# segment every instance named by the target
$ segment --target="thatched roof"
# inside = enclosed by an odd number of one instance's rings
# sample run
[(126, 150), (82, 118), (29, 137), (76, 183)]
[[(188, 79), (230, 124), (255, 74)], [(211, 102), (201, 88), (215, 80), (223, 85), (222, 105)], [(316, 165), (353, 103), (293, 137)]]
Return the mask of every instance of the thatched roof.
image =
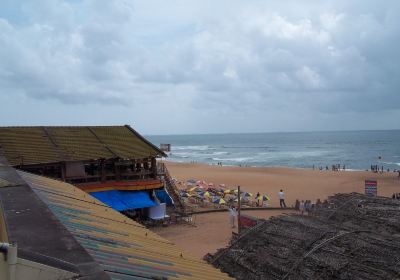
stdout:
[(400, 279), (400, 201), (389, 198), (367, 196), (353, 193), (354, 194), (337, 194), (329, 199), (329, 203), (317, 210), (313, 216), (290, 215), (273, 218), (260, 224), (246, 233), (229, 247), (221, 250), (213, 256), (208, 256), (208, 261), (238, 279), (388, 279)]
[(85, 161), (89, 160), (118, 158), (125, 159), (137, 159), (151, 157), (166, 156), (165, 153), (144, 138), (128, 125), (123, 126), (74, 126), (22, 127), (0, 127), (0, 148), (12, 166), (52, 163), (67, 161)]

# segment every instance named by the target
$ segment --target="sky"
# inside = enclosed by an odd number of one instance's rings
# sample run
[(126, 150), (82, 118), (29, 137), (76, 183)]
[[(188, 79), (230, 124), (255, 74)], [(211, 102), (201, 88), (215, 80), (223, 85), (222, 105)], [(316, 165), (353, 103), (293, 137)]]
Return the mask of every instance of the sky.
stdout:
[(32, 1), (0, 0), (0, 126), (31, 125), (118, 125), (129, 124), (142, 134), (174, 134), (299, 131), (400, 129), (400, 1), (334, 0), (330, 1), (306, 0), (259, 1), (215, 0), (126, 1), (122, 0), (38, 0)]

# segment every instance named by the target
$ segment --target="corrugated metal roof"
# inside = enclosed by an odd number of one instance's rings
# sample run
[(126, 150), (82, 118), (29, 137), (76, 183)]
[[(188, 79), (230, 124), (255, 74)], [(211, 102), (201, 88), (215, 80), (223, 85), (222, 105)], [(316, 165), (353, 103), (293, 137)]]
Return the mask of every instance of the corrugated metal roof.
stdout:
[(130, 127), (126, 126), (105, 126), (63, 127), (0, 127), (0, 146), (4, 152), (5, 156), (12, 166), (49, 163), (64, 161), (79, 161), (103, 158), (114, 158), (131, 159), (161, 156), (165, 156), (165, 154)]
[(20, 171), (20, 175), (32, 188), (53, 213), (112, 278), (124, 280), (137, 279), (230, 279), (228, 276), (204, 262), (195, 259), (188, 256), (172, 243), (105, 205), (88, 194), (69, 184)]

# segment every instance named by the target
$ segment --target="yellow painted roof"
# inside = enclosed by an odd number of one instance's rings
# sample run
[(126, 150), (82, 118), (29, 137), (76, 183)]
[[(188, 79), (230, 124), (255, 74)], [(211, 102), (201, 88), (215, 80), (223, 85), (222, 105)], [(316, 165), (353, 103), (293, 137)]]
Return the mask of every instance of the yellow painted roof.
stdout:
[(69, 184), (39, 176), (19, 171), (20, 175), (32, 188), (53, 213), (112, 278), (123, 280), (148, 278), (153, 279), (161, 279), (165, 277), (169, 279), (231, 279), (225, 274), (205, 262), (197, 260), (187, 255), (171, 242), (161, 237), (144, 227), (105, 205), (88, 194)]
[(129, 159), (153, 157), (165, 154), (145, 139), (130, 127), (126, 126), (112, 126), (58, 127), (0, 127), (0, 146), (4, 152), (5, 156), (12, 166), (59, 162), (62, 161), (79, 161), (103, 158), (116, 158)]

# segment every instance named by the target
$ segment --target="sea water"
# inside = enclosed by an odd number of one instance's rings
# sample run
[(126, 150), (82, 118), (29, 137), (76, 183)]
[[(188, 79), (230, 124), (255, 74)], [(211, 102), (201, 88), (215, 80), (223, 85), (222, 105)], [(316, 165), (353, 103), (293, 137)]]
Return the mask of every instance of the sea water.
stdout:
[(381, 168), (393, 170), (400, 169), (400, 130), (391, 130), (389, 131), (349, 131), (327, 132), (303, 132), (269, 133), (231, 134), (174, 135), (160, 135), (146, 136), (154, 145), (158, 146), (162, 143), (171, 144), (171, 152), (167, 153), (169, 161), (184, 162), (191, 162), (243, 166), (277, 166), (307, 168), (325, 168), (337, 164), (344, 165), (347, 170), (364, 170), (369, 169), (371, 165), (377, 165)]

